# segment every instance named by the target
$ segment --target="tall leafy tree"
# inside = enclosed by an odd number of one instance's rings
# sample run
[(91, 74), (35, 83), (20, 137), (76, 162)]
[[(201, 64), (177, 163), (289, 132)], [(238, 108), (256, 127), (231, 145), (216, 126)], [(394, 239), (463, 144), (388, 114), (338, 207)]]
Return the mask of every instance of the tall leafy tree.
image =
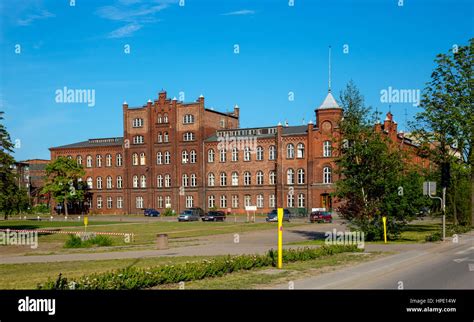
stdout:
[(447, 207), (448, 215), (452, 216), (454, 223), (474, 224), (474, 196), (472, 192), (474, 181), (474, 174), (472, 170), (474, 165), (473, 147), (474, 143), (474, 103), (473, 84), (474, 39), (470, 39), (468, 46), (455, 46), (446, 54), (438, 54), (435, 60), (436, 65), (431, 75), (431, 80), (427, 83), (423, 92), (420, 106), (422, 110), (416, 116), (416, 121), (412, 125), (413, 131), (424, 145), (430, 147), (429, 152), (431, 160), (438, 165), (439, 176), (442, 188), (447, 188)]
[(58, 204), (62, 204), (65, 210), (65, 215), (68, 215), (68, 202), (83, 202), (86, 194), (86, 185), (79, 180), (84, 176), (85, 172), (82, 166), (78, 165), (75, 160), (64, 157), (59, 157), (47, 165), (46, 170), (47, 180), (42, 193), (50, 193), (52, 197)]

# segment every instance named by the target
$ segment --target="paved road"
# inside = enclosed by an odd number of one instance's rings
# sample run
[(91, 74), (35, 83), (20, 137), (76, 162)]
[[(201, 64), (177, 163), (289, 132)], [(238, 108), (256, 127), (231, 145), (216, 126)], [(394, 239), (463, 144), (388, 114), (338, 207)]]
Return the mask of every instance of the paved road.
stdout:
[[(398, 289), (402, 287), (406, 289), (474, 289), (474, 231), (461, 236), (458, 243), (453, 243), (449, 241), (445, 243), (432, 245), (428, 247), (419, 247), (390, 256), (337, 271), (299, 280), (294, 281), (294, 289)], [(288, 284), (283, 284), (273, 287), (277, 289), (288, 289)]]

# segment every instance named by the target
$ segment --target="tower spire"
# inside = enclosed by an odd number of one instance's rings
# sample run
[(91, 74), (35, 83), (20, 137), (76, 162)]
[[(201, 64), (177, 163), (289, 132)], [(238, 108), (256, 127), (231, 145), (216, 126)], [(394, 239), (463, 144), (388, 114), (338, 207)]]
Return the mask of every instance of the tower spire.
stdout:
[(329, 73), (328, 82), (328, 92), (331, 92), (331, 46), (329, 46), (329, 53), (328, 62), (329, 60), (328, 69), (328, 75)]

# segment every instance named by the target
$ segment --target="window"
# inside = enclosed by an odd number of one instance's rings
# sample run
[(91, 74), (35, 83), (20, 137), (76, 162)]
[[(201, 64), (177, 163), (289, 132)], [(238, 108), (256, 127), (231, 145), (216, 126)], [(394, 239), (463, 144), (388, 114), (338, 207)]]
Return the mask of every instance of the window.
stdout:
[(276, 160), (276, 146), (273, 146), (273, 145), (269, 147), (269, 160)]
[(170, 164), (170, 153), (169, 151), (165, 151), (164, 158), (164, 164)]
[(193, 132), (186, 132), (183, 136), (183, 140), (186, 141), (194, 141), (195, 137)]
[(142, 188), (146, 188), (146, 176), (144, 175), (143, 174), (140, 178), (140, 187)]
[(189, 155), (187, 151), (185, 150), (183, 151), (182, 152), (182, 164), (185, 164), (189, 162)]
[(86, 180), (88, 188), (91, 189), (93, 188), (93, 181), (92, 177), (88, 177)]
[(102, 157), (101, 155), (97, 155), (96, 158), (96, 167), (101, 167), (102, 165)]
[(227, 177), (225, 172), (222, 172), (220, 175), (220, 186), (226, 186), (227, 184)]
[(300, 208), (304, 208), (305, 206), (305, 195), (303, 194), (299, 194), (298, 197), (298, 207)]
[(97, 189), (102, 189), (102, 179), (101, 177), (97, 177), (96, 182)]
[(136, 175), (134, 175), (132, 179), (133, 188), (138, 188), (138, 176)]
[(257, 208), (263, 208), (264, 202), (264, 196), (262, 194), (258, 194), (260, 195), (257, 195)]
[(237, 162), (238, 160), (238, 150), (235, 146), (232, 150), (232, 160), (233, 162)]
[(158, 188), (162, 188), (163, 186), (163, 177), (162, 175), (158, 175), (157, 178), (157, 186)]
[(225, 149), (221, 149), (220, 152), (220, 162), (226, 162), (226, 151)]
[(238, 174), (237, 172), (233, 172), (231, 176), (232, 186), (238, 186), (239, 182), (238, 184)]
[(208, 152), (208, 163), (213, 163), (214, 161), (215, 153), (213, 149), (209, 149)]
[(223, 208), (227, 208), (227, 197), (225, 195), (221, 195), (220, 200), (220, 207)]
[(276, 172), (274, 171), (270, 171), (269, 176), (269, 184), (271, 185), (275, 185), (276, 183)]
[(183, 124), (190, 124), (194, 123), (194, 115), (188, 114), (186, 115), (184, 115), (183, 120)]
[(138, 209), (142, 209), (143, 207), (143, 197), (139, 196), (140, 197), (136, 197), (136, 208)]
[(232, 208), (238, 208), (238, 201), (239, 203), (238, 199), (239, 201), (238, 195), (232, 195)]
[(97, 209), (101, 209), (102, 207), (102, 197), (98, 196), (96, 201), (97, 203)]
[(331, 168), (329, 167), (324, 167), (323, 170), (323, 183), (328, 184), (332, 182), (331, 173)]
[(136, 136), (134, 136), (133, 139), (133, 144), (143, 144), (144, 142), (144, 137), (140, 135)]
[(171, 198), (170, 196), (166, 196), (165, 199), (165, 207), (167, 208), (171, 208)]
[(197, 179), (196, 174), (191, 174), (190, 179), (190, 183), (191, 187), (196, 187), (197, 185)]
[(264, 158), (264, 151), (262, 147), (260, 146), (258, 146), (257, 149), (256, 158), (258, 161), (262, 161)]
[(256, 175), (257, 181), (257, 185), (263, 185), (264, 180), (264, 176), (262, 171), (258, 171)]
[(86, 158), (86, 167), (90, 168), (91, 166), (92, 168), (92, 156), (88, 155)]
[(163, 124), (163, 120), (161, 114), (158, 114), (157, 117), (157, 123), (161, 124), (162, 122)]
[(208, 186), (212, 186), (211, 187), (215, 185), (215, 175), (213, 173), (209, 173), (208, 176)]
[(221, 119), (220, 122), (220, 126), (221, 128), (225, 128), (225, 119)]
[(287, 158), (291, 159), (294, 158), (294, 145), (290, 143), (291, 144), (287, 144)]
[(157, 157), (156, 161), (157, 159), (156, 163), (157, 165), (161, 165), (163, 162), (163, 156), (162, 152), (157, 152)]
[(191, 150), (190, 153), (190, 163), (196, 163), (197, 155), (197, 154), (195, 150)]
[(271, 208), (275, 208), (276, 206), (276, 201), (275, 196), (276, 195), (272, 194), (270, 195), (269, 196), (269, 207)]
[(297, 148), (297, 158), (304, 158), (304, 152), (305, 148), (303, 143), (298, 143)]
[(305, 182), (305, 170), (303, 169), (298, 169), (297, 174), (297, 183), (300, 184), (304, 184)]
[(106, 157), (106, 167), (111, 167), (112, 165), (112, 156), (109, 154), (107, 154)]
[(107, 176), (106, 181), (106, 188), (108, 189), (112, 189), (112, 178), (111, 176)]
[(163, 208), (163, 198), (162, 196), (158, 196), (158, 208)]
[(123, 161), (122, 156), (120, 153), (116, 155), (116, 166), (122, 166)]
[(187, 174), (183, 174), (182, 177), (182, 185), (183, 187), (187, 187), (189, 184), (189, 178)]
[(288, 169), (287, 172), (287, 184), (289, 185), (293, 185), (294, 183), (294, 170), (292, 169)]
[(113, 207), (112, 197), (107, 197), (107, 208), (110, 209)]
[(186, 196), (186, 208), (190, 208), (194, 207), (194, 203), (193, 196)]
[(146, 164), (146, 160), (145, 153), (141, 152), (143, 153), (140, 153), (140, 165), (144, 165)]
[(171, 185), (171, 176), (168, 174), (166, 174), (165, 177), (165, 187), (170, 187)]
[(132, 165), (138, 165), (138, 155), (137, 153), (133, 153), (132, 156)]
[(332, 155), (332, 148), (331, 141), (324, 141), (323, 146), (323, 156), (326, 157), (331, 157)]
[(245, 195), (244, 198), (244, 206), (246, 207), (251, 206), (251, 196), (249, 195)]
[(123, 197), (117, 197), (117, 207), (118, 209), (122, 209), (123, 207)]
[(293, 208), (294, 206), (294, 195), (289, 193), (287, 196), (287, 207), (289, 208)]
[(118, 190), (119, 188), (120, 190), (123, 186), (123, 180), (121, 176), (117, 176), (116, 181)]
[(163, 136), (161, 132), (158, 133), (158, 138), (157, 139), (158, 143), (162, 143), (163, 141)]
[(215, 197), (214, 195), (210, 195), (209, 197), (208, 195), (208, 208), (214, 208), (215, 206)]
[(163, 118), (163, 123), (168, 123), (169, 122), (168, 118), (168, 114), (166, 113), (164, 113)]
[(165, 143), (169, 142), (169, 136), (168, 132), (164, 132), (164, 137), (163, 135), (164, 141)]
[(138, 127), (142, 127), (143, 125), (143, 119), (139, 118), (134, 118), (136, 119), (133, 119), (132, 123), (132, 127), (136, 128)]
[(82, 156), (78, 155), (76, 159), (78, 165), (82, 165)]
[(251, 157), (250, 149), (249, 147), (245, 147), (244, 150), (244, 161), (250, 161)]
[(251, 176), (250, 171), (249, 173), (248, 171), (244, 173), (244, 185), (250, 185), (251, 183)]

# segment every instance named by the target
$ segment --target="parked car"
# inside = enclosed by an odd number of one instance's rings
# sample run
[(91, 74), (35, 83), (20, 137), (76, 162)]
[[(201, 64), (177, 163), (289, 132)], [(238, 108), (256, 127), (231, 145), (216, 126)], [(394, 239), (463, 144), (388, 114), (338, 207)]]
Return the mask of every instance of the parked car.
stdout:
[(160, 212), (158, 210), (150, 208), (146, 208), (145, 210), (144, 208), (144, 216), (154, 217), (158, 217), (160, 216)]
[(200, 208), (190, 208), (182, 211), (178, 217), (178, 220), (179, 222), (184, 221), (199, 221), (202, 216), (204, 216), (204, 211)]
[(202, 221), (225, 221), (226, 217), (226, 215), (224, 211), (210, 211), (202, 217)]
[[(268, 212), (266, 220), (268, 222), (277, 222), (278, 220), (278, 216), (277, 209), (273, 209), (269, 214)], [(283, 221), (285, 221), (289, 222), (290, 220), (290, 216), (291, 214), (289, 210), (285, 208), (284, 210), (283, 208)]]
[(310, 222), (314, 223), (315, 222), (321, 223), (323, 222), (328, 223), (332, 223), (332, 216), (330, 212), (322, 211), (313, 211), (310, 215)]

